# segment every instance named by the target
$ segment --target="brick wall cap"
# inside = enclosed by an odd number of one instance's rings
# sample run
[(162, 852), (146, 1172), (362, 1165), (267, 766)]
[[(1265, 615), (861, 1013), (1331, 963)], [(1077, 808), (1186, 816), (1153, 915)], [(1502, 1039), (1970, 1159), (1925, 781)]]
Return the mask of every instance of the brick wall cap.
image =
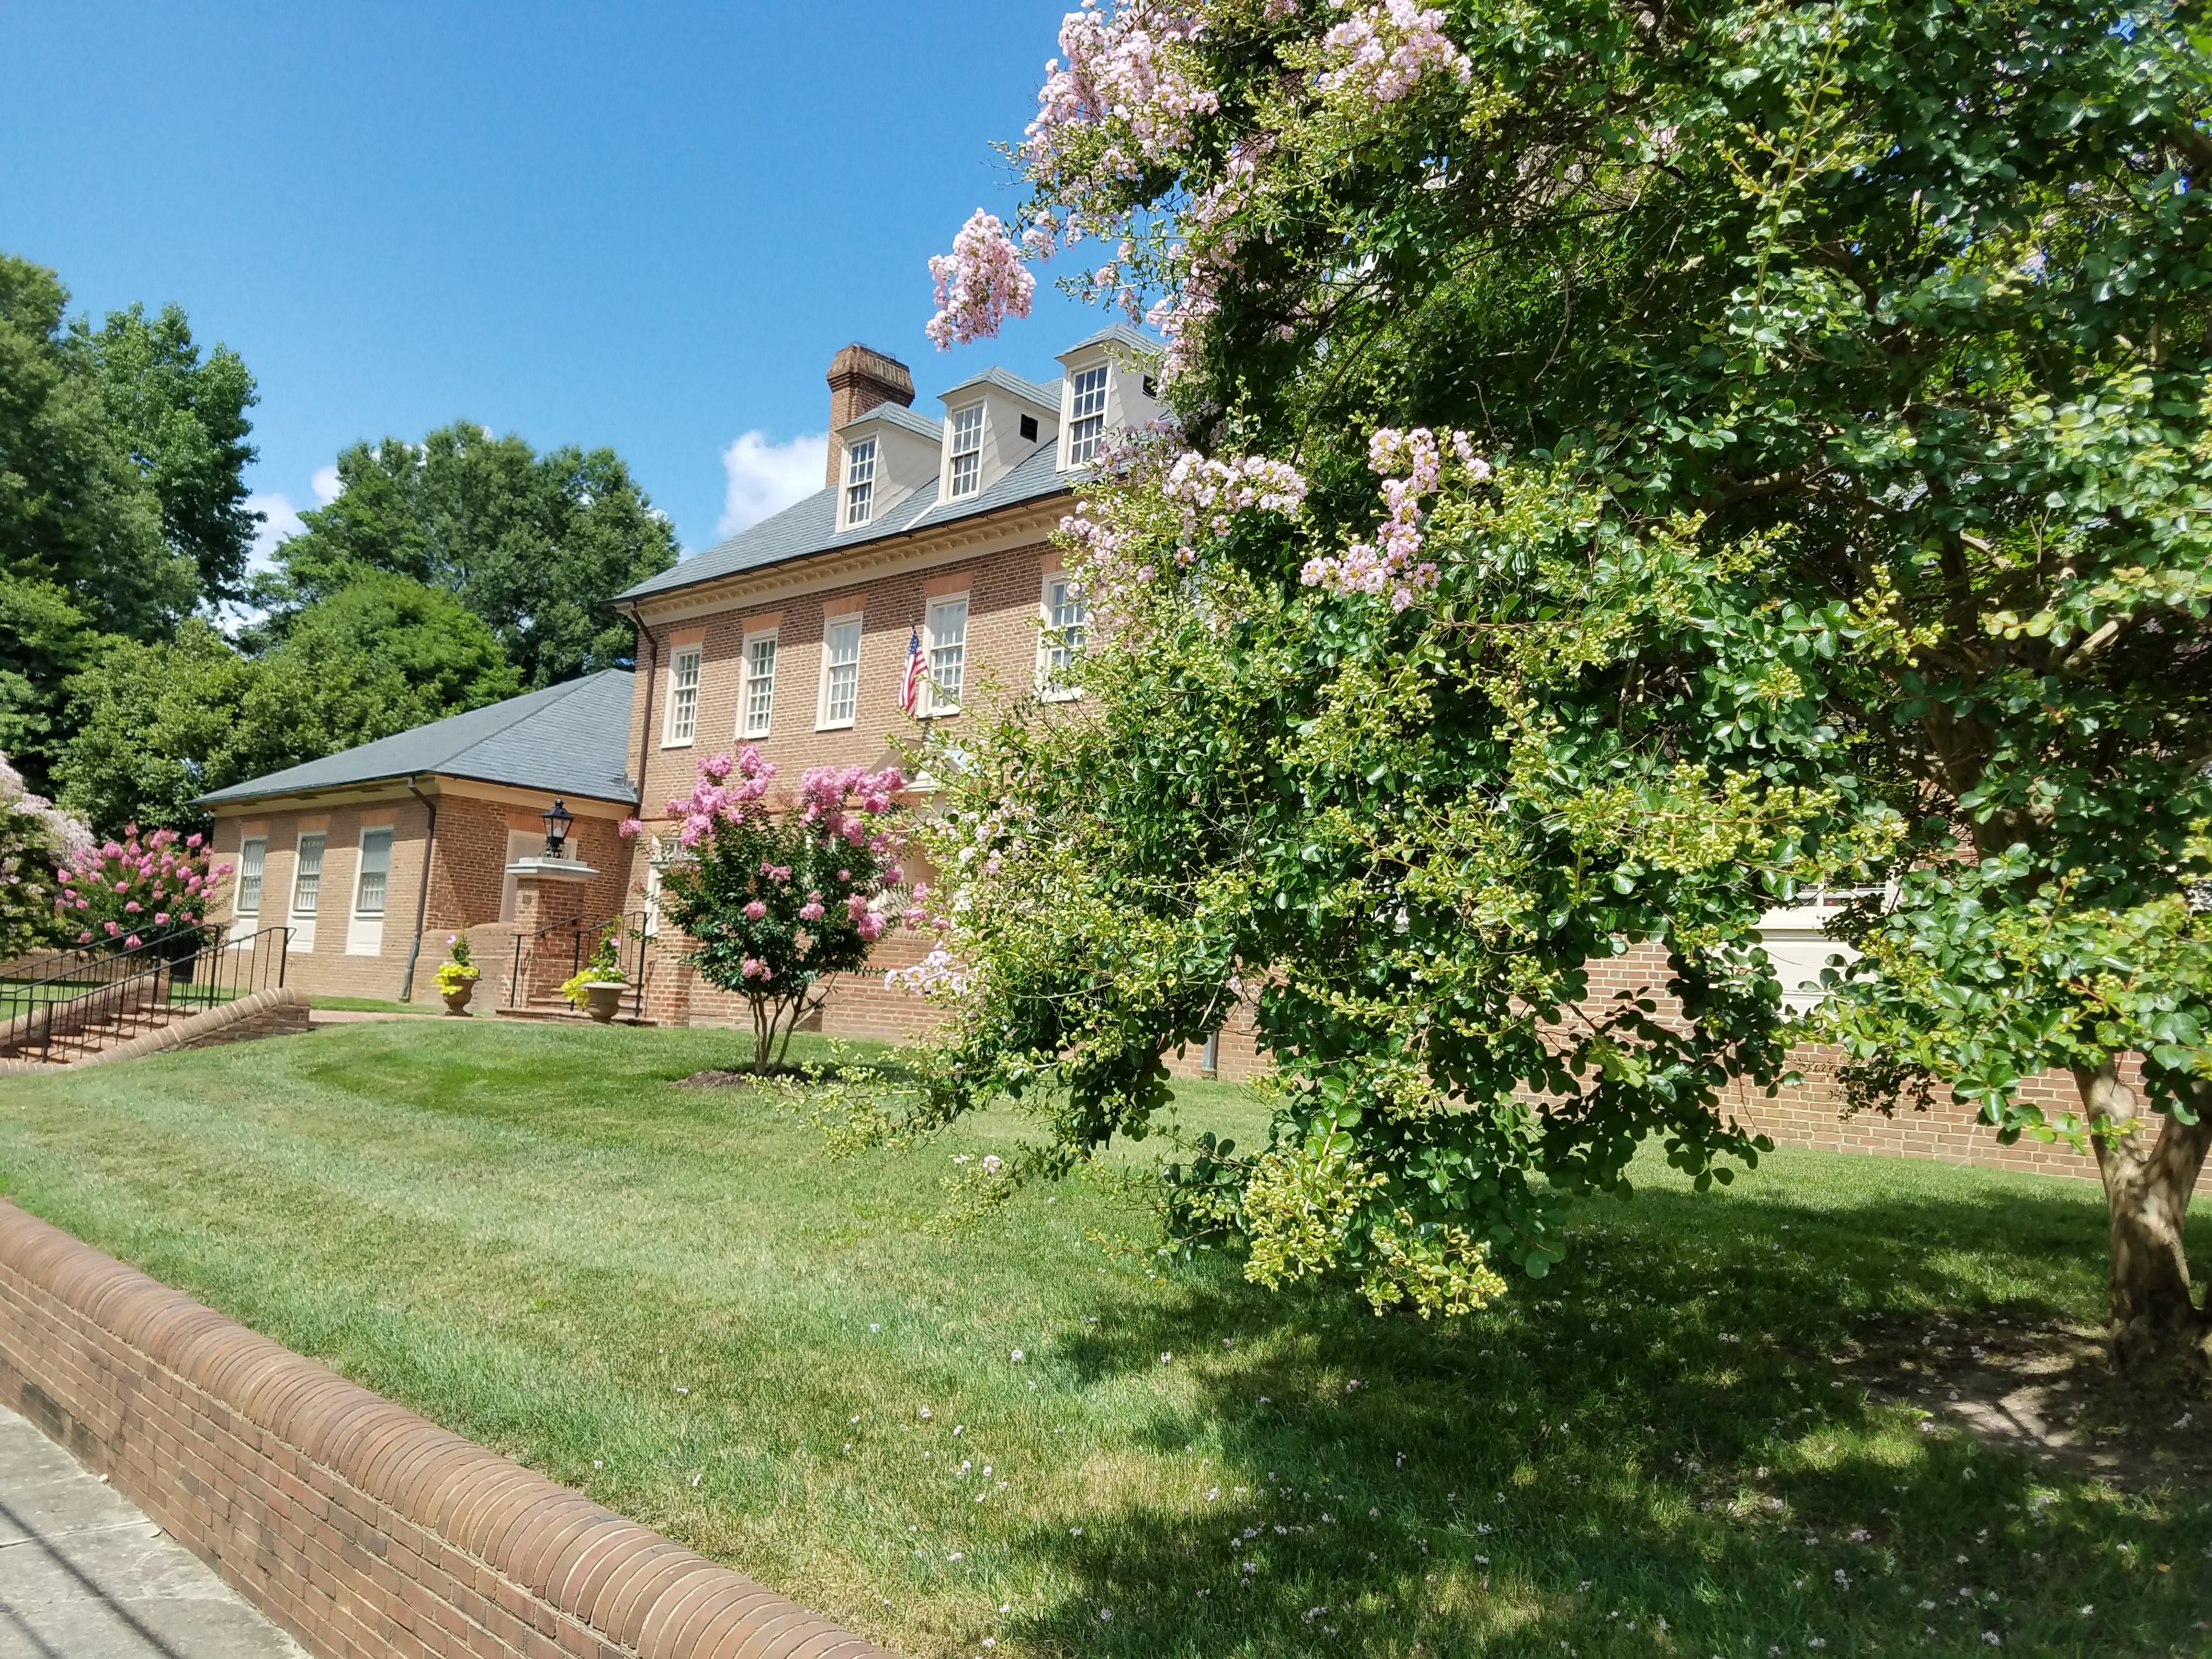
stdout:
[(751, 1593), (718, 1602), (684, 1633), (683, 1644), (670, 1650), (688, 1659), (712, 1659), (738, 1653), (755, 1634), (759, 1617), (789, 1606), (784, 1599), (756, 1584)]
[(506, 1484), (474, 1506), (462, 1527), (452, 1537), (457, 1546), (503, 1573), (506, 1570), (501, 1547), (516, 1522), (542, 1504), (559, 1502), (565, 1489), (556, 1488), (539, 1476), (529, 1480)]
[(480, 1553), (483, 1559), (516, 1582), (535, 1583), (534, 1558), (550, 1531), (593, 1519), (601, 1508), (586, 1498), (564, 1488), (553, 1487), (512, 1514), (503, 1528)]
[(823, 1627), (817, 1616), (787, 1601), (776, 1608), (764, 1611), (753, 1620), (749, 1637), (734, 1651), (743, 1659), (787, 1659), (793, 1650), (803, 1645)]
[(610, 1615), (605, 1612), (641, 1568), (641, 1565), (680, 1547), (641, 1527), (631, 1537), (613, 1539), (603, 1553), (570, 1571), (571, 1583), (561, 1587), (558, 1604), (594, 1628), (606, 1629)]
[(660, 1597), (672, 1592), (688, 1578), (719, 1571), (702, 1558), (679, 1546), (668, 1554), (644, 1565), (613, 1601), (604, 1620), (597, 1621), (599, 1628), (619, 1644), (635, 1648), (639, 1633)]
[(351, 1461), (354, 1467), (347, 1476), (363, 1493), (384, 1502), (392, 1468), (420, 1448), (424, 1438), (435, 1432), (411, 1413), (406, 1413), (396, 1420), (363, 1434), (356, 1443)]
[(519, 1539), (511, 1554), (519, 1580), (530, 1584), (556, 1607), (561, 1604), (553, 1587), (559, 1582), (559, 1565), (572, 1554), (580, 1540), (598, 1535), (623, 1518), (586, 1499), (575, 1509), (545, 1522), (529, 1538)]
[(645, 1529), (613, 1511), (608, 1510), (567, 1540), (558, 1553), (548, 1558), (538, 1577), (544, 1595), (554, 1606), (573, 1615), (581, 1617), (575, 1594), (586, 1573), (620, 1543)]
[(518, 1467), (486, 1461), (463, 1473), (447, 1496), (446, 1505), (438, 1516), (437, 1530), (458, 1548), (475, 1554), (474, 1536), (489, 1510), (520, 1492), (534, 1497), (542, 1488), (544, 1480)]
[(695, 1651), (689, 1638), (720, 1607), (748, 1596), (758, 1587), (733, 1575), (719, 1573), (685, 1581), (672, 1593), (661, 1596), (650, 1611), (635, 1644), (640, 1659), (683, 1659)]

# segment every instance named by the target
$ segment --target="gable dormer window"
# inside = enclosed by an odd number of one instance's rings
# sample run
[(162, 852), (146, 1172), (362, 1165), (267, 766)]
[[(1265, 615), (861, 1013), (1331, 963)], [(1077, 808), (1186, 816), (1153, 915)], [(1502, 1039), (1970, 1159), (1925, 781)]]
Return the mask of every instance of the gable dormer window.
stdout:
[(1069, 459), (1071, 465), (1079, 465), (1092, 459), (1103, 435), (1106, 405), (1108, 369), (1103, 364), (1076, 372), (1073, 377)]
[(953, 412), (951, 422), (951, 465), (948, 495), (956, 499), (975, 494), (980, 486), (984, 405), (979, 403)]
[(877, 440), (871, 438), (854, 442), (848, 450), (844, 524), (850, 526), (868, 523), (872, 514), (877, 453)]

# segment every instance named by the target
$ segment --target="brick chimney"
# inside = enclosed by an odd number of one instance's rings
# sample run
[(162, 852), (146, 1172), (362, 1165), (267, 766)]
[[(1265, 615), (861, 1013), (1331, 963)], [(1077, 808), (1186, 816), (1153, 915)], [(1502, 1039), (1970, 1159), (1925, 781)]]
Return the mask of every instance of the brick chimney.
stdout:
[(906, 364), (855, 342), (837, 351), (826, 374), (831, 395), (826, 483), (834, 487), (841, 481), (842, 447), (835, 434), (839, 428), (884, 402), (893, 402), (903, 407), (912, 406), (915, 392), (911, 374)]

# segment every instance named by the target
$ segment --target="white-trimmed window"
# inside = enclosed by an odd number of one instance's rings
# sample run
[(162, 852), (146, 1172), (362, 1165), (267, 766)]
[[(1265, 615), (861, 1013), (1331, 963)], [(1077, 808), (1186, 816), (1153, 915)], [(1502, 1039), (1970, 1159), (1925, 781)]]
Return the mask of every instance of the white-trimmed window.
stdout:
[(319, 905), (319, 890), (326, 838), (323, 833), (309, 833), (297, 836), (295, 867), (289, 917), (295, 933), (295, 944), (302, 952), (314, 950), (315, 924)]
[(361, 833), (352, 911), (349, 920), (346, 953), (352, 956), (380, 955), (393, 834), (390, 827), (364, 828)]
[(687, 746), (694, 741), (703, 653), (702, 647), (691, 646), (676, 651), (672, 654), (663, 739), (663, 747)]
[(744, 643), (744, 682), (741, 718), (741, 736), (764, 737), (770, 732), (778, 635), (775, 630), (746, 634)]
[(1066, 684), (1067, 670), (1087, 641), (1087, 601), (1079, 583), (1065, 573), (1053, 573), (1045, 576), (1041, 602), (1042, 623), (1038, 668), (1039, 690), (1048, 699), (1068, 699), (1079, 696), (1079, 690)]
[(951, 464), (948, 496), (956, 499), (975, 494), (980, 488), (984, 405), (979, 403), (953, 412), (951, 420)]
[(1092, 459), (1103, 435), (1106, 405), (1108, 368), (1101, 365), (1077, 372), (1073, 377), (1069, 458), (1071, 465), (1079, 465)]
[(859, 664), (863, 623), (861, 616), (828, 619), (824, 627), (821, 703), (817, 730), (851, 727), (856, 720)]
[(854, 443), (847, 450), (844, 524), (848, 526), (864, 525), (871, 519), (877, 456), (877, 441), (872, 437)]
[(969, 600), (964, 596), (933, 602), (928, 610), (926, 643), (927, 674), (929, 688), (926, 698), (927, 714), (934, 716), (957, 713), (964, 680), (964, 646)]
[(362, 832), (354, 907), (355, 915), (382, 916), (385, 913), (393, 832), (391, 828), (366, 829)]
[(658, 937), (660, 921), (661, 898), (667, 853), (663, 837), (649, 837), (647, 866), (642, 891), (642, 911), (640, 930), (647, 939)]
[(250, 837), (241, 842), (234, 908), (235, 915), (242, 918), (258, 917), (261, 908), (263, 883), (268, 843), (266, 837)]

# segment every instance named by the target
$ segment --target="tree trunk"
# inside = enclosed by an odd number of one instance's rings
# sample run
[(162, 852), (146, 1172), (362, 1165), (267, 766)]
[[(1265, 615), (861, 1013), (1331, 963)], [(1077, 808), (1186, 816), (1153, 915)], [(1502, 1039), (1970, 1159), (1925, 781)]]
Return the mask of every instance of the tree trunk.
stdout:
[[(2203, 1368), (2212, 1358), (2212, 1318), (2192, 1297), (2185, 1238), (2188, 1207), (2212, 1141), (2212, 1113), (2200, 1099), (2198, 1123), (2189, 1126), (2167, 1115), (2154, 1131), (2148, 1121), (2124, 1133), (2098, 1135), (2094, 1143), (2108, 1202), (2111, 1333), (2117, 1365), (2124, 1372), (2180, 1365)], [(2139, 1103), (2136, 1094), (2110, 1062), (2094, 1070), (2076, 1069), (2075, 1079), (2092, 1129), (2109, 1128), (2138, 1118)]]

